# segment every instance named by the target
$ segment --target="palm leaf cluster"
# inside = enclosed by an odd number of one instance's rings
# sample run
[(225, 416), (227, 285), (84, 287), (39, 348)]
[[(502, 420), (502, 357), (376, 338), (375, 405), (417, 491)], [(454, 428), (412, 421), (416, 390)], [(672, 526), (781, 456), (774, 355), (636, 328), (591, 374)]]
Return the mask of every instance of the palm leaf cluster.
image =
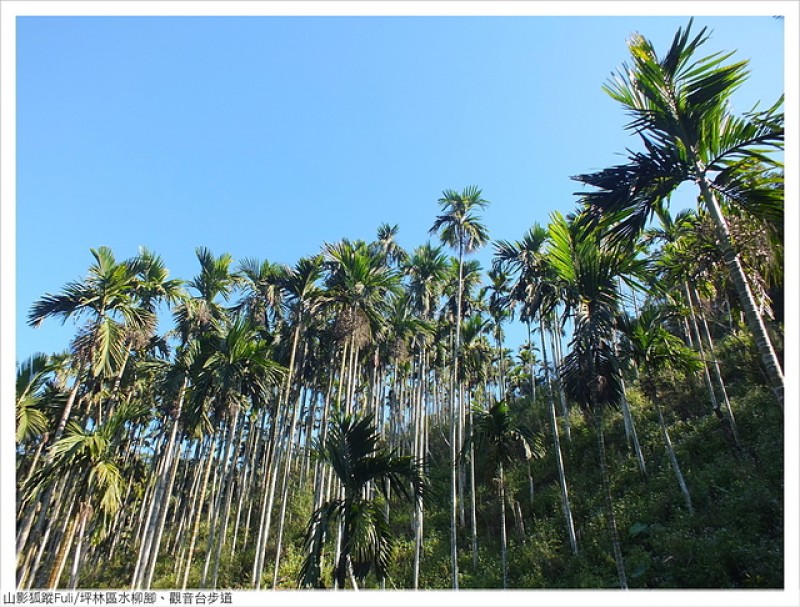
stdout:
[(314, 452), (319, 461), (328, 463), (341, 483), (340, 498), (327, 501), (312, 514), (305, 539), (308, 555), (301, 569), (302, 585), (319, 586), (321, 576), (320, 567), (321, 555), (325, 540), (337, 524), (343, 528), (341, 554), (334, 573), (337, 584), (344, 588), (349, 566), (355, 579), (363, 581), (374, 567), (378, 579), (385, 579), (388, 575), (393, 539), (382, 505), (366, 497), (372, 488), (386, 500), (393, 490), (409, 500), (423, 500), (426, 482), (419, 466), (411, 457), (394, 454), (381, 442), (372, 417), (357, 418), (341, 414), (332, 422), (329, 434), (315, 445)]

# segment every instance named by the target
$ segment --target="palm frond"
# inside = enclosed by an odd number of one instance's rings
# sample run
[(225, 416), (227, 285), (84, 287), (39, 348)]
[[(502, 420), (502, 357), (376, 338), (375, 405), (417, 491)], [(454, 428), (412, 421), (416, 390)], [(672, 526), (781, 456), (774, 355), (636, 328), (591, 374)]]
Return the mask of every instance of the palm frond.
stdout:
[(320, 588), (321, 580), (321, 573), (322, 551), (331, 528), (342, 516), (344, 505), (343, 500), (332, 500), (324, 504), (314, 511), (305, 532), (304, 541), (306, 556), (299, 571), (300, 587)]

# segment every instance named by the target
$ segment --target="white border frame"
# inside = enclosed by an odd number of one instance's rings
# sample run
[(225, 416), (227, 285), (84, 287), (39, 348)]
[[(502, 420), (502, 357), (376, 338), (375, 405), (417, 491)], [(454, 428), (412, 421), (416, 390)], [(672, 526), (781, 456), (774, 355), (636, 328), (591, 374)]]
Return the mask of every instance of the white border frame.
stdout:
[(785, 346), (786, 391), (784, 472), (785, 476), (785, 587), (783, 591), (526, 591), (451, 591), (330, 593), (233, 591), (233, 605), (294, 604), (323, 603), (331, 605), (372, 605), (378, 601), (393, 604), (439, 605), (443, 603), (476, 604), (499, 601), (506, 605), (582, 605), (639, 606), (724, 604), (729, 607), (759, 605), (800, 606), (800, 560), (798, 556), (798, 461), (800, 434), (798, 379), (794, 372), (800, 369), (798, 350), (800, 298), (798, 294), (798, 261), (800, 257), (800, 217), (798, 203), (800, 157), (798, 153), (798, 71), (800, 19), (800, 4), (794, 0), (768, 0), (612, 2), (584, 1), (410, 1), (288, 1), (52, 1), (0, 0), (0, 135), (0, 337), (0, 493), (0, 597), (15, 590), (15, 461), (5, 454), (14, 443), (15, 328), (16, 194), (16, 107), (16, 18), (22, 16), (463, 16), (672, 16), (680, 15), (713, 16), (784, 15), (785, 40), (786, 145), (785, 149), (787, 202), (785, 220), (786, 297)]

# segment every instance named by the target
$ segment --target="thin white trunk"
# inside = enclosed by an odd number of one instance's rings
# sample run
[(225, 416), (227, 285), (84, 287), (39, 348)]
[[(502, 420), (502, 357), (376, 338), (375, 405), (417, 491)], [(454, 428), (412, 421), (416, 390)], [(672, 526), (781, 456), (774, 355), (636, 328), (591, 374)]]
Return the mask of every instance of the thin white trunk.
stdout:
[[(475, 459), (474, 442), (470, 441), (469, 457), (470, 493), (470, 510), (471, 538), (473, 562), (473, 570), (477, 572), (478, 568), (478, 552), (477, 529), (476, 504), (475, 487)], [(472, 429), (473, 419), (473, 412), (471, 406), (468, 411), (469, 419), (468, 423), (471, 430)]]
[(709, 327), (704, 313), (702, 307), (697, 289), (693, 284), (688, 290), (689, 294), (693, 299), (700, 321), (699, 325), (702, 329), (702, 334), (705, 338), (705, 342), (708, 347), (708, 351), (710, 355), (712, 367), (723, 398), (724, 406), (724, 411), (730, 427), (734, 441), (737, 446), (740, 444), (737, 426), (720, 368)]
[(270, 435), (266, 447), (263, 471), (264, 480), (257, 540), (255, 546), (255, 556), (252, 571), (251, 583), (256, 590), (260, 589), (266, 546), (269, 534), (276, 479), (280, 455), (280, 436), (279, 429), (282, 417), (277, 407), (271, 422)]
[(136, 563), (131, 582), (131, 589), (137, 589), (143, 586), (151, 545), (154, 537), (156, 521), (163, 499), (164, 477), (170, 464), (172, 454), (168, 448), (160, 449), (156, 451), (162, 454), (157, 462), (152, 476), (148, 484), (148, 489), (145, 494), (140, 515), (140, 531), (137, 535), (142, 538), (140, 544)]
[[(30, 588), (37, 582), (36, 587), (40, 587), (44, 584), (44, 580), (39, 578), (42, 574), (39, 569), (43, 557), (46, 552), (52, 531), (59, 523), (62, 509), (66, 505), (68, 514), (71, 510), (77, 496), (73, 493), (70, 499), (61, 499), (57, 500), (53, 510), (47, 518), (47, 524), (38, 546), (28, 545), (26, 562), (23, 567), (18, 587)], [(73, 486), (75, 474), (69, 473), (59, 480), (56, 491), (57, 495), (64, 495), (66, 487)], [(30, 566), (26, 563), (31, 560)]]
[(286, 513), (286, 509), (289, 499), (290, 490), (289, 479), (289, 473), (292, 462), (294, 449), (293, 444), (298, 414), (298, 409), (300, 406), (300, 397), (292, 410), (291, 425), (287, 440), (285, 454), (283, 475), (281, 483), (281, 492), (282, 496), (279, 519), (277, 540), (276, 545), (276, 554), (273, 572), (272, 588), (276, 589), (277, 585), (280, 562), (281, 557)]
[[(292, 461), (293, 444), (299, 413), (298, 409), (301, 405), (301, 395), (298, 389), (298, 398), (291, 411), (290, 426), (285, 453), (285, 457), (281, 491), (282, 497), (278, 530), (277, 542), (272, 584), (273, 591), (277, 586), (277, 581), (281, 556), (285, 519), (286, 508), (289, 497), (289, 487), (288, 482), (289, 472)], [(302, 315), (299, 315), (295, 328), (288, 372), (282, 402), (288, 405), (291, 393), (291, 383), (294, 374), (295, 360), (301, 327)]]
[(238, 435), (240, 440), (244, 424), (239, 424), (240, 409), (237, 404), (231, 428), (229, 452), (225, 462), (225, 472), (220, 487), (220, 491), (224, 490), (223, 509), (220, 517), (218, 539), (214, 556), (214, 566), (212, 578), (212, 588), (217, 588), (218, 575), (221, 557), (221, 552), (225, 542), (228, 528), (230, 508), (234, 486), (236, 481), (236, 463), (239, 445), (242, 441), (237, 439), (237, 424), (239, 428)]
[(196, 500), (196, 512), (189, 545), (187, 552), (186, 563), (182, 583), (182, 590), (186, 589), (190, 573), (194, 550), (199, 533), (200, 522), (202, 519), (202, 510), (205, 500), (214, 459), (215, 443), (215, 436), (212, 434), (209, 438), (209, 445), (206, 465), (202, 485)]
[[(230, 559), (235, 556), (242, 511), (245, 507), (249, 507), (252, 503), (252, 496), (254, 496), (257, 483), (253, 482), (253, 477), (255, 476), (252, 472), (256, 464), (257, 446), (257, 439), (260, 437), (258, 421), (254, 420), (250, 425), (245, 456), (245, 463), (241, 485), (233, 528), (234, 532), (231, 544)], [(245, 524), (245, 531), (249, 527)]]
[(664, 420), (661, 407), (656, 394), (653, 394), (652, 400), (657, 412), (660, 427), (667, 451), (669, 459), (685, 501), (688, 510), (690, 514), (694, 513), (691, 497), (689, 490), (682, 472), (673, 447), (666, 424)]
[[(192, 467), (195, 469), (194, 476), (189, 493), (182, 506), (182, 513), (177, 531), (172, 541), (171, 552), (176, 553), (174, 573), (176, 582), (182, 578), (182, 568), (185, 561), (186, 555), (187, 544), (184, 540), (184, 534), (194, 519), (195, 507), (202, 480), (203, 466), (196, 464)], [(198, 440), (195, 458), (195, 462), (202, 462), (202, 442)]]
[[(561, 408), (561, 413), (564, 425), (565, 438), (571, 443), (570, 409), (560, 379), (556, 376), (555, 380), (558, 390), (559, 400)], [(550, 334), (554, 363), (554, 368), (558, 369), (561, 365), (563, 359), (561, 347), (561, 339), (555, 312), (553, 312), (552, 317), (553, 329)]]
[(784, 375), (761, 315), (759, 315), (753, 295), (739, 256), (735, 251), (728, 226), (718, 202), (704, 174), (704, 168), (698, 164), (696, 168), (698, 177), (697, 181), (702, 197), (715, 225), (724, 259), (728, 268), (749, 328), (752, 333), (772, 388), (775, 393), (779, 405), (783, 410), (784, 392)]
[[(25, 519), (16, 538), (17, 554), (21, 553), (26, 546), (30, 535), (36, 512), (39, 516), (33, 534), (33, 541), (37, 543), (47, 520), (46, 514), (50, 507), (54, 485), (50, 485), (40, 500), (41, 506), (38, 510), (35, 506), (29, 510), (29, 514)], [(81, 363), (74, 383), (57, 426), (47, 450), (43, 465), (47, 465), (53, 460), (52, 445), (56, 443), (61, 439), (66, 425), (76, 401), (78, 392), (81, 384), (80, 379), (85, 366)]]
[(180, 459), (177, 455), (180, 449), (177, 440), (183, 404), (188, 386), (188, 375), (184, 380), (178, 399), (175, 413), (173, 417), (170, 437), (167, 443), (166, 452), (166, 459), (164, 467), (167, 477), (159, 479), (161, 485), (160, 496), (157, 500), (157, 515), (154, 519), (154, 533), (149, 552), (145, 561), (146, 565), (144, 579), (144, 588), (148, 590), (151, 586), (164, 529), (165, 523), (178, 466)]
[(80, 518), (79, 527), (77, 533), (77, 540), (74, 552), (70, 576), (69, 588), (74, 591), (77, 587), (82, 557), (82, 545), (90, 510), (88, 504), (83, 504), (80, 509)]
[(500, 518), (500, 531), (501, 551), (502, 571), (503, 589), (508, 588), (507, 538), (506, 527), (505, 492), (505, 483), (504, 468), (502, 462), (498, 462), (499, 480)]
[(716, 395), (710, 373), (709, 368), (709, 359), (707, 355), (694, 306), (690, 288), (688, 283), (683, 283), (684, 295), (685, 295), (690, 311), (691, 326), (694, 332), (695, 340), (700, 356), (702, 362), (704, 378), (714, 414), (716, 415), (722, 425), (727, 439), (733, 448), (739, 447), (736, 433), (733, 426), (732, 417), (727, 417), (723, 412)]
[(638, 438), (633, 417), (627, 399), (624, 379), (620, 378), (622, 392), (622, 396), (620, 401), (623, 414), (625, 428), (641, 474), (646, 477), (647, 473), (645, 462), (640, 444)]
[(78, 498), (74, 497), (70, 508), (67, 512), (64, 521), (64, 526), (61, 533), (60, 541), (56, 540), (55, 560), (52, 567), (47, 584), (47, 588), (51, 590), (57, 588), (66, 562), (66, 557), (73, 540), (78, 524), (76, 519), (71, 517)]
[(223, 523), (220, 511), (224, 507), (226, 482), (228, 475), (228, 463), (231, 457), (231, 452), (233, 445), (233, 434), (235, 430), (233, 424), (228, 423), (221, 443), (219, 464), (215, 473), (219, 480), (218, 485), (212, 484), (212, 496), (216, 496), (210, 502), (209, 506), (213, 506), (213, 513), (209, 512), (209, 533), (203, 570), (199, 587), (205, 588), (209, 571), (214, 554), (214, 549), (218, 542), (218, 537), (221, 533), (221, 527)]
[(553, 393), (552, 381), (550, 375), (547, 358), (547, 352), (544, 339), (545, 327), (540, 318), (540, 335), (548, 392), (548, 398), (550, 417), (550, 423), (552, 430), (554, 445), (554, 450), (559, 478), (559, 482), (561, 497), (562, 511), (564, 515), (571, 550), (574, 555), (578, 554), (578, 549), (576, 536), (566, 480), (565, 467), (560, 442), (559, 430)]

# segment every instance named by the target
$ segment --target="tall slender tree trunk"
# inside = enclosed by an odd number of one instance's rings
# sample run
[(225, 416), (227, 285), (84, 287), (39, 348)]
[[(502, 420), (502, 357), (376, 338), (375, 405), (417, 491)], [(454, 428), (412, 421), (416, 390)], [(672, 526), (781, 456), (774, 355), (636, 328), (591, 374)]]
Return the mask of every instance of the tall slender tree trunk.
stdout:
[(784, 376), (762, 317), (758, 312), (757, 306), (739, 256), (734, 249), (729, 228), (718, 202), (704, 174), (704, 167), (697, 166), (696, 171), (698, 177), (697, 182), (700, 188), (702, 197), (714, 222), (725, 262), (728, 268), (749, 328), (753, 335), (763, 364), (779, 405), (783, 410), (784, 392)]
[(232, 446), (234, 441), (233, 434), (235, 430), (229, 419), (221, 442), (219, 463), (215, 474), (219, 481), (217, 485), (217, 478), (212, 482), (211, 493), (212, 498), (209, 503), (208, 524), (209, 532), (207, 540), (206, 553), (199, 587), (206, 587), (209, 570), (211, 565), (223, 522), (220, 512), (224, 506), (226, 481), (228, 476), (228, 463), (231, 457)]
[(33, 458), (29, 467), (24, 480), (19, 483), (21, 486), (28, 482), (34, 472), (39, 461), (44, 447), (48, 441), (49, 433), (46, 432), (40, 440), (36, 450)]
[[(73, 510), (72, 508), (66, 513), (67, 526), (64, 535), (58, 543), (58, 548), (55, 555), (55, 559), (47, 582), (47, 588), (52, 590), (58, 587), (58, 584), (66, 562), (66, 558), (70, 547), (73, 541), (80, 517), (71, 517)], [(80, 508), (80, 503), (77, 507)]]
[[(321, 506), (326, 489), (326, 468), (322, 461), (317, 461), (315, 468), (315, 490), (312, 512)], [(322, 443), (326, 440), (328, 431), (328, 421), (330, 409), (330, 405), (333, 392), (334, 373), (329, 373), (329, 377), (327, 389), (324, 397), (319, 436)], [(333, 368), (334, 356), (332, 353), (329, 367)]]
[[(477, 530), (475, 472), (475, 454), (473, 441), (470, 441), (469, 448), (469, 464), (470, 486), (470, 513), (471, 535), (471, 541), (473, 565), (473, 570), (478, 572), (478, 549)], [(473, 427), (473, 414), (472, 407), (468, 408), (468, 425), (471, 430)], [(467, 394), (471, 394), (469, 388)]]
[[(174, 568), (175, 586), (178, 587), (178, 580), (182, 579), (183, 567), (186, 557), (186, 552), (188, 545), (183, 537), (194, 519), (195, 507), (202, 480), (203, 466), (198, 463), (193, 466), (193, 479), (188, 493), (181, 503), (180, 522), (177, 530), (168, 549), (176, 555)], [(202, 462), (203, 452), (203, 442), (198, 440), (194, 461)]]
[[(39, 500), (34, 500), (28, 505), (23, 518), (23, 524), (17, 536), (17, 583), (20, 587), (22, 577), (25, 575), (25, 570), (31, 551), (23, 549), (34, 520), (37, 508), (40, 506)], [(38, 445), (32, 461), (25, 478), (22, 482), (18, 481), (18, 486), (21, 487), (27, 483), (33, 474), (42, 452), (45, 445), (48, 441), (48, 433), (45, 433)]]
[(606, 521), (608, 532), (610, 537), (620, 585), (623, 590), (628, 588), (624, 564), (614, 510), (613, 500), (611, 495), (609, 473), (605, 450), (605, 445), (601, 414), (597, 410), (595, 405), (592, 411), (592, 416), (594, 421), (603, 489), (606, 511)]
[[(39, 517), (33, 533), (33, 541), (38, 543), (37, 540), (40, 536), (47, 520), (47, 514), (49, 510), (52, 497), (53, 485), (49, 485), (39, 502), (42, 506), (37, 508), (35, 502), (30, 509), (17, 536), (17, 554), (21, 553), (27, 544), (32, 529), (35, 516), (38, 511)], [(84, 363), (80, 364), (74, 383), (51, 441), (46, 452), (45, 464), (52, 461), (52, 445), (58, 442), (61, 438), (76, 401), (81, 382), (81, 377), (85, 367)]]
[(79, 521), (77, 535), (77, 540), (74, 552), (69, 584), (69, 588), (73, 590), (77, 589), (82, 557), (82, 551), (83, 539), (85, 535), (86, 527), (91, 511), (91, 506), (87, 503), (83, 503), (80, 507)]
[[(154, 519), (155, 523), (151, 545), (146, 567), (144, 571), (144, 581), (143, 586), (146, 590), (151, 588), (164, 530), (176, 476), (180, 460), (180, 445), (175, 442), (175, 438), (171, 437), (172, 445), (168, 444), (169, 457), (167, 474), (162, 491), (157, 515)], [(177, 418), (174, 422), (174, 427), (179, 424)]]
[(529, 319), (526, 324), (527, 326), (527, 340), (529, 359), (528, 363), (529, 367), (529, 374), (531, 397), (531, 404), (534, 405), (536, 398), (536, 388), (534, 359), (532, 339), (531, 323)]
[(215, 443), (215, 438), (213, 433), (209, 438), (208, 458), (206, 464), (201, 487), (196, 500), (196, 511), (186, 558), (186, 563), (181, 587), (184, 591), (187, 586), (195, 547), (199, 533), (200, 522), (202, 519), (202, 511), (205, 500), (214, 459)]
[[(558, 326), (557, 317), (554, 310), (551, 314), (551, 321), (553, 329), (550, 334), (554, 363), (554, 368), (559, 368), (562, 360), (561, 341), (560, 330)], [(559, 402), (561, 406), (561, 414), (564, 421), (564, 429), (566, 441), (571, 442), (571, 436), (570, 413), (569, 404), (566, 399), (563, 387), (559, 378), (555, 376), (554, 380), (556, 384), (559, 397)]]
[[(173, 555), (184, 548), (183, 536), (188, 522), (187, 517), (188, 512), (200, 483), (201, 468), (193, 464), (200, 460), (203, 446), (201, 441), (187, 441), (184, 445), (184, 454), (182, 459), (185, 463), (181, 480), (176, 482), (178, 486), (175, 506), (172, 510), (172, 516), (165, 521), (165, 527), (175, 530), (171, 538), (165, 542), (165, 549)], [(175, 570), (180, 566), (180, 559), (173, 558)], [(194, 446), (194, 454), (190, 454)]]
[(171, 495), (180, 458), (176, 456), (176, 451), (180, 451), (177, 440), (183, 404), (188, 386), (188, 377), (185, 377), (174, 412), (171, 431), (166, 450), (166, 460), (164, 468), (167, 478), (159, 478), (160, 490), (155, 492), (154, 497), (157, 502), (157, 515), (153, 518), (154, 524), (151, 533), (151, 541), (149, 546), (144, 549), (149, 551), (146, 557), (143, 579), (145, 589), (150, 589), (159, 552)]
[(458, 274), (458, 287), (457, 291), (455, 339), (452, 363), (451, 397), (450, 416), (451, 420), (450, 445), (451, 475), (451, 510), (450, 514), (451, 540), (451, 578), (453, 589), (457, 591), (459, 587), (458, 576), (457, 527), (456, 517), (457, 513), (457, 496), (458, 454), (456, 425), (460, 415), (457, 408), (458, 378), (458, 361), (460, 353), (460, 336), (462, 307), (461, 302), (463, 294), (463, 242), (459, 239)]
[(685, 296), (689, 307), (690, 326), (694, 333), (696, 344), (702, 363), (704, 380), (705, 382), (713, 412), (721, 423), (727, 439), (734, 450), (739, 448), (736, 435), (731, 424), (731, 418), (725, 416), (720, 405), (715, 392), (709, 369), (709, 360), (699, 326), (688, 283), (684, 283), (683, 287)]
[(502, 462), (498, 462), (499, 484), (500, 516), (500, 537), (501, 551), (502, 573), (503, 589), (508, 589), (508, 573), (507, 550), (506, 515), (505, 500), (505, 483), (504, 468)]
[[(233, 537), (231, 542), (230, 557), (231, 559), (235, 556), (240, 527), (241, 516), (244, 509), (252, 505), (252, 497), (255, 493), (255, 488), (257, 484), (252, 479), (253, 476), (252, 471), (255, 464), (256, 452), (258, 451), (256, 442), (258, 434), (257, 425), (257, 421), (251, 417), (249, 427), (244, 456), (244, 468), (240, 485), (239, 497), (236, 508), (236, 515), (234, 519), (233, 530)], [(243, 527), (247, 530), (247, 524)]]
[(228, 456), (225, 463), (225, 472), (220, 487), (220, 492), (224, 490), (221, 517), (220, 515), (218, 539), (214, 556), (214, 567), (212, 577), (212, 588), (217, 588), (222, 549), (225, 543), (229, 526), (230, 507), (234, 488), (237, 481), (237, 461), (244, 423), (240, 422), (241, 414), (240, 406), (236, 405), (230, 433), (231, 443)]
[(462, 452), (464, 443), (465, 411), (465, 405), (467, 401), (465, 397), (463, 382), (458, 381), (458, 403), (457, 438), (456, 450), (459, 455), (457, 464), (458, 474), (458, 495), (457, 493), (459, 523), (461, 528), (466, 528), (466, 514), (465, 501), (466, 481), (467, 471), (462, 464), (460, 455)]
[[(306, 416), (305, 426), (303, 430), (304, 434), (304, 444), (302, 461), (303, 465), (300, 480), (300, 491), (304, 489), (310, 476), (312, 439), (319, 406), (319, 393), (315, 388), (312, 392), (310, 398), (309, 409)], [(318, 379), (319, 369), (317, 369), (312, 383), (313, 387), (318, 385)]]
[(296, 429), (298, 413), (297, 409), (300, 407), (300, 397), (292, 410), (291, 423), (285, 453), (284, 468), (282, 482), (282, 499), (280, 511), (276, 549), (276, 553), (273, 574), (272, 588), (276, 590), (282, 549), (286, 509), (289, 499), (289, 473), (292, 461), (294, 436)]
[[(418, 383), (419, 397), (417, 411), (417, 419), (415, 425), (414, 457), (419, 460), (424, 457), (425, 443), (424, 437), (425, 417), (425, 398), (426, 350), (424, 344), (420, 344), (420, 349), (418, 375)], [(414, 533), (415, 537), (412, 582), (413, 589), (418, 589), (424, 524), (424, 514), (423, 507), (419, 500), (415, 500), (414, 513)], [(387, 498), (386, 509), (386, 516), (388, 521), (389, 500)]]
[(571, 551), (576, 556), (578, 552), (578, 548), (572, 512), (569, 497), (564, 464), (560, 441), (555, 405), (544, 338), (544, 325), (540, 318), (540, 337), (544, 362), (546, 379), (548, 387), (548, 395), (550, 418), (554, 444), (554, 450), (559, 478), (559, 484), (561, 496), (562, 510), (564, 515)]
[[(694, 511), (690, 493), (673, 447), (658, 398), (656, 390), (652, 389), (650, 393), (650, 398), (653, 403), (657, 413), (659, 424), (667, 451), (669, 459), (688, 510), (691, 515)], [(648, 377), (648, 381), (652, 386), (653, 379)]]
[[(287, 471), (290, 464), (290, 454), (292, 434), (288, 437), (287, 447), (284, 451), (280, 449), (283, 422), (282, 405), (288, 404), (291, 391), (291, 383), (293, 379), (299, 338), (303, 317), (301, 309), (298, 315), (293, 335), (289, 366), (285, 385), (277, 406), (274, 420), (273, 435), (274, 451), (272, 472), (271, 472), (268, 492), (269, 496), (266, 506), (262, 508), (262, 523), (259, 527), (259, 536), (256, 546), (256, 555), (253, 570), (252, 582), (256, 590), (260, 588), (265, 552), (270, 530), (271, 519), (275, 492), (282, 452), (285, 452), (285, 465)], [(280, 559), (280, 548), (276, 555), (275, 572)], [(292, 412), (291, 424), (295, 423), (295, 411)], [(282, 514), (285, 514), (285, 505), (282, 509)], [(284, 505), (287, 497), (284, 492)], [(280, 531), (282, 535), (282, 521)]]
[[(70, 515), (77, 499), (75, 492), (68, 492), (67, 489), (74, 486), (76, 473), (69, 473), (57, 482), (57, 493), (62, 499), (57, 499), (53, 510), (47, 518), (47, 523), (42, 535), (39, 539), (39, 546), (30, 545), (29, 550), (33, 559), (27, 571), (26, 587), (44, 587), (47, 581), (45, 573), (46, 567), (42, 567), (42, 561), (52, 557), (48, 549), (55, 550), (58, 545), (58, 541), (51, 541), (51, 536), (55, 529), (55, 536), (63, 535)], [(64, 517), (60, 516), (63, 509)], [(59, 524), (62, 529), (58, 531)]]
[(498, 386), (499, 400), (505, 400), (507, 391), (506, 382), (506, 360), (504, 354), (502, 335), (502, 330), (498, 322), (497, 334), (496, 335), (496, 340), (498, 356), (498, 378), (497, 376)]
[(735, 443), (738, 447), (740, 444), (738, 430), (733, 412), (722, 375), (718, 359), (717, 358), (711, 334), (696, 286), (691, 283), (687, 288), (688, 295), (693, 301), (693, 305), (696, 310), (696, 315), (699, 319), (698, 327), (702, 329), (702, 335), (697, 337), (701, 340), (704, 335), (710, 358), (710, 362), (717, 380), (725, 407), (724, 411)]
[(282, 396), (278, 395), (275, 410), (272, 418), (269, 438), (267, 442), (263, 468), (264, 472), (263, 490), (260, 513), (259, 530), (255, 547), (255, 555), (252, 573), (252, 584), (256, 590), (260, 589), (266, 551), (270, 533), (274, 500), (283, 452), (283, 442), (282, 431), (285, 421), (285, 414), (281, 405)]
[(647, 477), (647, 472), (644, 458), (636, 430), (634, 421), (627, 398), (624, 379), (620, 378), (622, 389), (622, 394), (620, 402), (623, 415), (625, 430), (636, 459), (639, 470), (643, 477)]
[(142, 587), (154, 533), (156, 519), (163, 500), (164, 477), (169, 473), (167, 469), (171, 460), (171, 452), (160, 445), (154, 452), (160, 455), (154, 460), (153, 469), (148, 480), (140, 511), (140, 522), (139, 531), (136, 535), (141, 538), (136, 562), (130, 586), (135, 589)]

